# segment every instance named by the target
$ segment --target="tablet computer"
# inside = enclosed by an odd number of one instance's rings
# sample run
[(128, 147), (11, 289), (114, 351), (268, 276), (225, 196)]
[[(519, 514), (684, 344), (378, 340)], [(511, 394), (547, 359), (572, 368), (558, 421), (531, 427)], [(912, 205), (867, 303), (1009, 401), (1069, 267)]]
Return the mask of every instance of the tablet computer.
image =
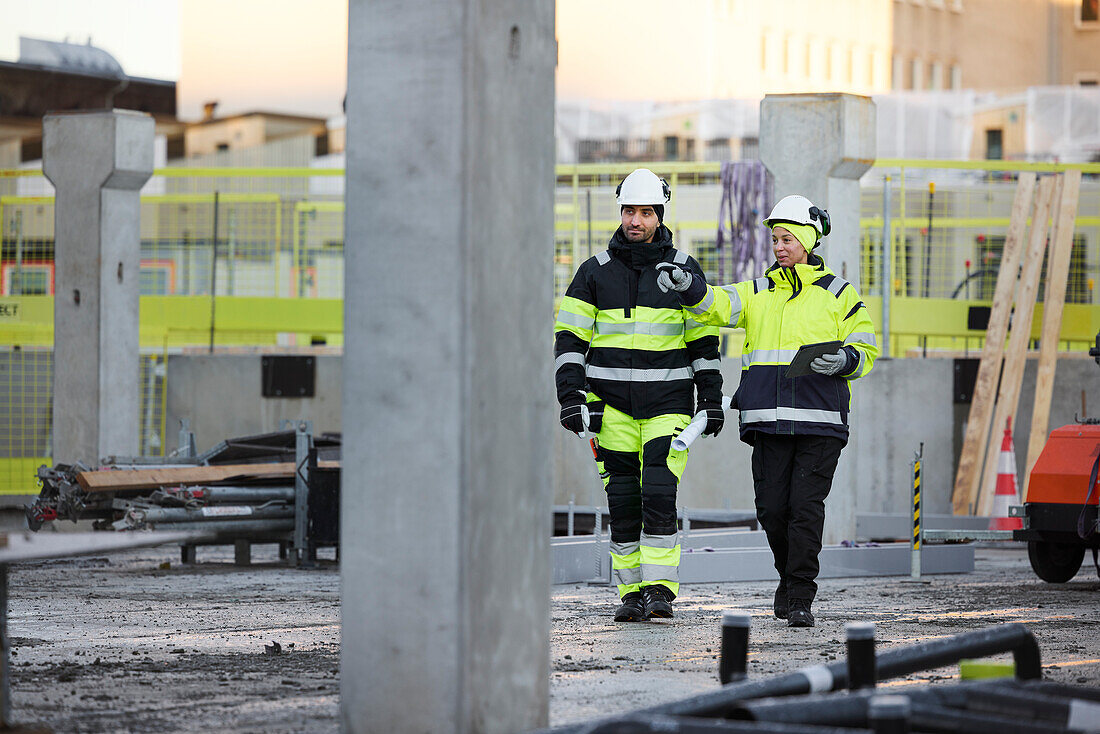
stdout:
[(840, 350), (843, 344), (840, 340), (802, 345), (799, 349), (786, 370), (785, 376), (789, 378), (807, 375), (814, 373), (809, 364), (818, 357), (827, 354), (833, 354)]

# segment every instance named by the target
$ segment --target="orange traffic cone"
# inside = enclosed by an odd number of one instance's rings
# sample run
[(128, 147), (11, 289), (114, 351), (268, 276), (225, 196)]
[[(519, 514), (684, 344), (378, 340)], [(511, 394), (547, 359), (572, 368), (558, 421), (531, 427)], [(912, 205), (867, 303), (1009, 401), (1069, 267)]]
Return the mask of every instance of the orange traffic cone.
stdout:
[(1013, 447), (1011, 425), (1011, 416), (1006, 419), (1006, 426), (998, 462), (998, 468), (992, 512), (989, 525), (989, 530), (1009, 530), (1022, 529), (1022, 518), (1014, 517), (1009, 517), (1009, 507), (1019, 503), (1016, 473), (1016, 464)]

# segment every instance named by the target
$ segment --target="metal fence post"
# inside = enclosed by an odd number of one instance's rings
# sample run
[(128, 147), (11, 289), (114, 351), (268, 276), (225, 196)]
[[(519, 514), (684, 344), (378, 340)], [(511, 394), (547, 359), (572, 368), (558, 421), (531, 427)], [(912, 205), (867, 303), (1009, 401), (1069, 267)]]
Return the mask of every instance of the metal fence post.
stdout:
[(920, 475), (923, 446), (922, 442), (913, 462), (913, 477), (912, 496), (913, 526), (911, 540), (911, 578), (919, 581), (921, 574), (922, 530), (921, 510), (920, 506), (921, 498), (921, 484)]
[(882, 274), (882, 347), (881, 354), (885, 359), (890, 357), (889, 339), (890, 335), (890, 302), (893, 290), (892, 275), (893, 239), (892, 235), (891, 202), (891, 176), (887, 175), (884, 179), (883, 188), (883, 215), (882, 260), (881, 266)]
[(301, 566), (312, 565), (308, 551), (308, 494), (309, 488), (308, 461), (312, 440), (312, 421), (300, 421), (296, 423), (295, 460), (295, 474), (294, 478), (295, 494), (295, 502), (294, 549), (292, 558), (294, 565)]

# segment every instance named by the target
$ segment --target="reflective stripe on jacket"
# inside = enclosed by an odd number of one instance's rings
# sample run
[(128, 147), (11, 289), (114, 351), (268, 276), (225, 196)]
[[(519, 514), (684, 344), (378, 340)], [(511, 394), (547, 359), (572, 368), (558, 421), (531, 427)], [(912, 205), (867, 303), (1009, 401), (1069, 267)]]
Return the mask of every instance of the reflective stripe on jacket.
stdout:
[(675, 262), (702, 279), (701, 269), (694, 259), (672, 247), (672, 233), (662, 224), (653, 243), (628, 243), (617, 230), (608, 249), (582, 263), (561, 301), (555, 327), (555, 377), (559, 402), (573, 391), (591, 391), (616, 409), (638, 420), (668, 414), (694, 414), (696, 391), (700, 401), (721, 402), (722, 387), (717, 327), (703, 325), (687, 314), (675, 292), (662, 293), (657, 285), (657, 262)]
[[(746, 337), (743, 351), (741, 380), (736, 395), (742, 440), (751, 444), (755, 433), (826, 435), (847, 439), (850, 402), (849, 382), (868, 373), (878, 353), (873, 323), (854, 286), (834, 274), (817, 255), (810, 254), (810, 262), (787, 270), (774, 263), (761, 278), (720, 287), (708, 286), (704, 299), (688, 309), (700, 323), (744, 328)], [(849, 361), (837, 376), (813, 374), (790, 379), (784, 374), (800, 345), (840, 340)]]

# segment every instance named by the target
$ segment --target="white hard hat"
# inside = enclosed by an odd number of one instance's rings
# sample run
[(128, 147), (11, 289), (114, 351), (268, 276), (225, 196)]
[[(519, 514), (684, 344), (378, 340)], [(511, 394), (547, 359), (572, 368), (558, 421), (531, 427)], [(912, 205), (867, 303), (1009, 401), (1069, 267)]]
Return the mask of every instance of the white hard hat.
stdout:
[(648, 169), (640, 168), (632, 172), (621, 182), (616, 190), (617, 199), (619, 206), (634, 205), (664, 205), (670, 201), (670, 188), (667, 182)]
[(828, 234), (831, 230), (831, 222), (827, 211), (816, 206), (806, 197), (799, 195), (789, 195), (777, 202), (768, 217), (763, 220), (763, 224), (770, 227), (783, 222), (813, 226), (820, 238)]

